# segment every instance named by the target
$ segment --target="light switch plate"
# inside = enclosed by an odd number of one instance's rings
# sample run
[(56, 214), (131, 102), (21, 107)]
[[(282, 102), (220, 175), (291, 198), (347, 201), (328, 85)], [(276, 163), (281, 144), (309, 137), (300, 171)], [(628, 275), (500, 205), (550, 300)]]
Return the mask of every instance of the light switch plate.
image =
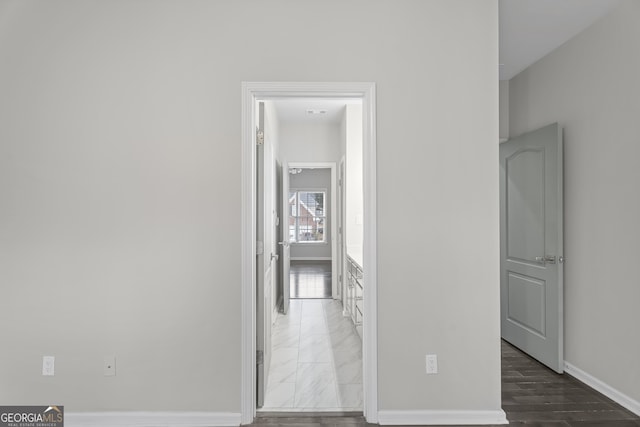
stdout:
[(55, 357), (53, 356), (43, 356), (43, 360), (42, 373), (43, 376), (54, 376), (55, 366)]
[(426, 357), (426, 373), (429, 374), (437, 374), (438, 372), (438, 368), (437, 355), (433, 354), (427, 354)]

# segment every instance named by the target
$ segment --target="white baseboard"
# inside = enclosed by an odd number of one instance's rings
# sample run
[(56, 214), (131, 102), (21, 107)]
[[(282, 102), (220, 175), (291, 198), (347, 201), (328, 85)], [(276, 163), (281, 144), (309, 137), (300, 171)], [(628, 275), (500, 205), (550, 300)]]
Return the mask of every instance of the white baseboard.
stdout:
[(68, 427), (214, 427), (239, 426), (241, 419), (241, 413), (199, 412), (100, 412), (74, 413), (65, 413), (65, 426)]
[(640, 416), (640, 402), (637, 401), (619, 391), (588, 373), (565, 361), (564, 366), (565, 372), (592, 388), (634, 413)]
[(459, 411), (435, 410), (418, 410), (414, 411), (378, 411), (378, 423), (381, 425), (480, 425), (503, 424), (508, 424), (505, 412), (501, 410), (489, 411), (467, 411), (463, 410)]
[(292, 261), (331, 261), (333, 257), (290, 257), (291, 262)]

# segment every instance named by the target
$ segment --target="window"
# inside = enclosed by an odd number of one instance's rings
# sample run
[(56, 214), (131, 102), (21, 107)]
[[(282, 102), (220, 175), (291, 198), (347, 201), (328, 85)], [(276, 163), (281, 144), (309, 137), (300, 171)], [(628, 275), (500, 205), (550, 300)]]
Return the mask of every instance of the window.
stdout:
[(325, 233), (324, 235), (326, 220), (325, 203), (326, 193), (323, 191), (293, 191), (289, 193), (289, 241), (295, 243), (302, 243), (325, 242)]

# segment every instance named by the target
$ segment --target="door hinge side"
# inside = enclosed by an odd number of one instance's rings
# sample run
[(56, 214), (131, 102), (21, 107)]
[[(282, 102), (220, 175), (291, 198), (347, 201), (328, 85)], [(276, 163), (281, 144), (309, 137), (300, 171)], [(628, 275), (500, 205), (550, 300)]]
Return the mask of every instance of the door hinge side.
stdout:
[(257, 130), (256, 135), (256, 144), (259, 145), (259, 146), (264, 144), (264, 131), (260, 130)]

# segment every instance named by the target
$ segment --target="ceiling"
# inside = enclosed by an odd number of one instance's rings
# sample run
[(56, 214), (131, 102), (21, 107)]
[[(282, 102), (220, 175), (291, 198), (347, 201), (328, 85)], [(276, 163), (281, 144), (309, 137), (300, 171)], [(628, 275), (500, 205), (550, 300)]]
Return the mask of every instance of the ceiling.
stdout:
[(301, 98), (294, 98), (292, 99), (279, 99), (273, 101), (279, 121), (286, 123), (319, 123), (339, 125), (342, 119), (346, 104), (361, 103), (361, 99), (337, 99)]
[[(588, 27), (612, 9), (621, 0), (499, 0), (499, 76), (500, 80), (509, 80), (522, 71)], [(361, 101), (350, 99), (328, 99), (297, 98), (275, 100), (274, 104), (280, 121), (292, 123), (315, 123), (340, 124), (346, 103)], [(308, 114), (309, 110), (315, 111), (315, 114)]]
[(499, 30), (500, 80), (509, 80), (520, 72), (563, 44), (602, 17), (614, 7), (621, 0), (499, 0)]

